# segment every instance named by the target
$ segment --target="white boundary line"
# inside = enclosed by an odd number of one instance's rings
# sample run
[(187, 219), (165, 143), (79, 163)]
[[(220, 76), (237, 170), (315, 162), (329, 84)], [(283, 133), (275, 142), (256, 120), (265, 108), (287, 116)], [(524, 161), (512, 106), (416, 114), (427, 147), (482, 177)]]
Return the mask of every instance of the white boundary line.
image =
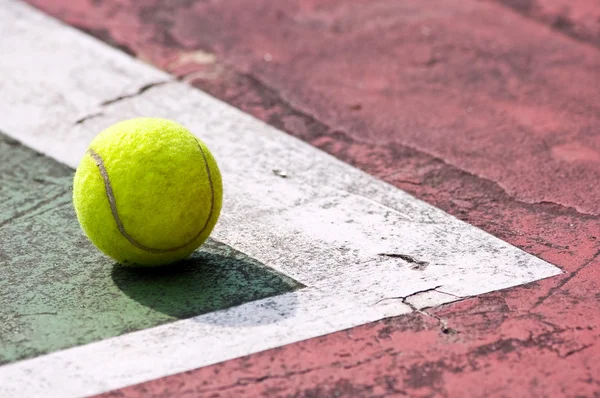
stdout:
[[(59, 397), (91, 395), (313, 337), (411, 311), (401, 300), (378, 300), (402, 297), (440, 286), (437, 290), (410, 297), (416, 307), (437, 305), (468, 296), (514, 286), (559, 274), (559, 269), (343, 163), (326, 154), (148, 66), (38, 12), (15, 0), (5, 0), (0, 6), (0, 77), (0, 131), (74, 168), (94, 135), (114, 122), (136, 116), (162, 116), (180, 121), (203, 139), (215, 155), (223, 173), (225, 192), (223, 215), (212, 236), (307, 285), (306, 289), (173, 323), (6, 365), (0, 368), (0, 397), (29, 396)], [(405, 260), (378, 255), (382, 253), (402, 253), (430, 263), (424, 270), (413, 270)], [(135, 96), (140, 87), (158, 82), (166, 82)], [(134, 95), (105, 106), (101, 103), (130, 93)], [(289, 177), (284, 179), (272, 173), (274, 169), (285, 170)]]

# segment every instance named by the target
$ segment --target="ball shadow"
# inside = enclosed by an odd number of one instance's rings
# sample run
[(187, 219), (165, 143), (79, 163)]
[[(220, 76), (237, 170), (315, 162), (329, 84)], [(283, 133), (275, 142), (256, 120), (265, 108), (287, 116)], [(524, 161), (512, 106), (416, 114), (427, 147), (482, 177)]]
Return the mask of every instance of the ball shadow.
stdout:
[[(116, 286), (126, 295), (144, 306), (177, 319), (185, 319), (294, 291), (304, 286), (296, 281), (223, 244), (213, 241), (209, 241), (189, 258), (169, 266), (152, 268), (137, 268), (125, 267), (119, 264), (114, 264), (111, 275)], [(267, 321), (273, 322), (293, 314), (295, 295), (286, 295), (284, 301), (291, 301), (287, 306), (288, 310), (284, 312), (279, 311), (280, 316), (265, 317), (261, 316), (254, 319), (251, 313), (239, 318), (239, 324), (263, 324)], [(224, 321), (219, 317), (207, 317), (218, 323)], [(231, 326), (236, 325), (236, 320), (231, 318)]]

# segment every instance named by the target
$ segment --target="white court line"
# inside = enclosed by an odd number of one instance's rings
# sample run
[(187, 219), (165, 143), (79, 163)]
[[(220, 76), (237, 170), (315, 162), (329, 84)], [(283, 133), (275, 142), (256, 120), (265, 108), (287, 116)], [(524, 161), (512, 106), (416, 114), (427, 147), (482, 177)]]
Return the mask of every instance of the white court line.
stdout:
[[(135, 116), (161, 116), (182, 122), (207, 143), (220, 165), (225, 187), (223, 213), (212, 236), (308, 286), (295, 292), (54, 353), (0, 367), (0, 397), (62, 397), (90, 395), (203, 366), (411, 311), (410, 307), (397, 300), (378, 301), (383, 298), (403, 297), (441, 285), (437, 292), (412, 297), (414, 305), (434, 306), (464, 297), (518, 285), (559, 274), (560, 269), (522, 251), (332, 157), (256, 119), (114, 49), (56, 21), (15, 0), (4, 0), (0, 6), (0, 93), (0, 130), (33, 148), (74, 168), (94, 135), (112, 123)], [(403, 260), (378, 255), (382, 253), (403, 253), (430, 263), (424, 270), (414, 270)], [(102, 102), (136, 92), (146, 84), (167, 81), (138, 95), (103, 106)], [(285, 170), (289, 177), (284, 179), (273, 174), (274, 169)]]

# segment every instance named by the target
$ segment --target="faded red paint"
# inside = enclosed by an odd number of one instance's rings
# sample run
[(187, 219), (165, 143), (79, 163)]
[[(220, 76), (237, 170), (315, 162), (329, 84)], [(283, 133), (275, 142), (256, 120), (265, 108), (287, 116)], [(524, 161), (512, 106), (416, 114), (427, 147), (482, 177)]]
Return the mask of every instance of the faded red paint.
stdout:
[[(495, 3), (457, 0), (433, 2), (380, 0), (274, 1), (260, 0), (238, 2), (135, 0), (28, 0), (52, 14), (173, 73), (184, 76), (196, 86), (531, 253), (563, 267), (565, 275), (529, 285), (490, 294), (429, 311), (449, 324), (444, 333), (435, 317), (415, 315), (388, 320), (121, 390), (112, 396), (192, 396), (200, 392), (207, 396), (279, 395), (300, 396), (374, 396), (387, 394), (473, 396), (600, 395), (599, 303), (600, 178), (600, 48), (564, 29), (550, 28), (521, 15), (544, 21), (539, 15), (565, 2), (542, 0), (520, 14)], [(590, 1), (569, 2), (572, 26), (585, 30)], [(502, 0), (515, 8), (523, 2)]]
[[(93, 11), (81, 1), (75, 10), (70, 1), (61, 0), (66, 6), (46, 5), (70, 22), (128, 48), (138, 55), (174, 72), (191, 72), (194, 52), (200, 49), (215, 54), (220, 61), (238, 74), (247, 75), (275, 92), (283, 102), (353, 139), (382, 146), (403, 145), (435, 157), (479, 177), (496, 182), (512, 196), (527, 203), (552, 202), (592, 215), (600, 214), (600, 185), (593, 183), (600, 179), (600, 163), (587, 160), (568, 162), (554, 156), (553, 147), (576, 142), (600, 154), (597, 130), (600, 120), (600, 57), (597, 49), (541, 27), (494, 3), (455, 0), (436, 2), (435, 8), (419, 0), (401, 1), (268, 1), (222, 2), (186, 1), (180, 2), (117, 0), (96, 0)], [(199, 86), (219, 84), (219, 71), (213, 71), (210, 79), (194, 79)], [(203, 73), (208, 65), (199, 65)]]

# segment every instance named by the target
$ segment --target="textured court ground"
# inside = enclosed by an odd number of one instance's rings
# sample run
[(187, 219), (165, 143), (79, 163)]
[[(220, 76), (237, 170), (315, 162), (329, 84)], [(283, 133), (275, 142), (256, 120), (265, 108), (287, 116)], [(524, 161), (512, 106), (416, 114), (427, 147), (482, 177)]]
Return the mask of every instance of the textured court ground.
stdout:
[[(391, 396), (599, 396), (600, 242), (600, 4), (595, 1), (270, 1), (42, 0), (7, 0), (0, 5), (0, 92), (0, 262), (0, 396), (266, 396), (270, 397)], [(82, 236), (70, 205), (71, 176), (86, 146), (101, 129), (118, 120), (141, 115), (170, 117), (182, 121), (209, 144), (223, 170), (226, 185), (224, 214), (211, 241), (175, 272), (136, 273), (125, 270), (98, 254)]]

